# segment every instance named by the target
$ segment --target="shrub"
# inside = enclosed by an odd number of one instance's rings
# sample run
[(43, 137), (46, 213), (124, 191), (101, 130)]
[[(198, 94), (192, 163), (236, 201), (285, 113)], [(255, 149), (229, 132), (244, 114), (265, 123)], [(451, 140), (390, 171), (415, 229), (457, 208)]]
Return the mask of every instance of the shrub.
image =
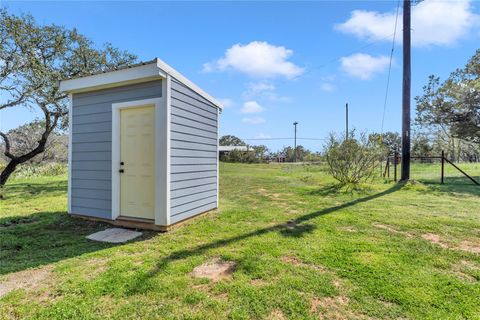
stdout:
[(34, 164), (20, 165), (14, 174), (14, 178), (29, 178), (43, 176), (56, 176), (66, 174), (68, 169), (67, 165), (61, 163), (57, 163), (51, 162), (53, 163), (38, 164)]
[(377, 143), (368, 139), (365, 134), (361, 134), (357, 140), (353, 134), (346, 139), (343, 137), (338, 137), (331, 133), (325, 152), (328, 166), (328, 171), (333, 177), (343, 185), (352, 184), (357, 184), (368, 180), (373, 177), (375, 170), (380, 164), (380, 162), (385, 155), (386, 150)]

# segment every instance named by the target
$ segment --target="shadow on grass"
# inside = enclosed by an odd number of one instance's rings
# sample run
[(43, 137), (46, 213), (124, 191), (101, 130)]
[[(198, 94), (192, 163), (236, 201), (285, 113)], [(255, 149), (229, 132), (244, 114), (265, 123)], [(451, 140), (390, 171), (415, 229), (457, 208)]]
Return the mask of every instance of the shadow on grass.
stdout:
[(325, 215), (366, 202), (379, 198), (400, 190), (404, 186), (401, 184), (397, 184), (392, 187), (382, 192), (353, 200), (340, 205), (327, 208), (304, 215), (289, 221), (236, 236), (224, 239), (217, 240), (209, 243), (200, 245), (190, 249), (178, 250), (163, 258), (158, 262), (154, 268), (147, 273), (139, 274), (134, 280), (135, 284), (131, 286), (131, 294), (139, 293), (140, 288), (144, 288), (143, 284), (151, 277), (162, 271), (170, 263), (179, 260), (187, 258), (192, 256), (204, 254), (208, 250), (214, 249), (244, 240), (252, 237), (256, 237), (275, 232), (279, 232), (282, 236), (289, 237), (301, 237), (307, 233), (312, 233), (316, 226), (313, 224), (307, 224), (306, 222)]
[[(466, 194), (480, 196), (480, 185), (475, 185), (472, 181), (465, 177), (445, 177), (444, 184), (442, 185), (439, 180), (433, 179), (418, 179), (418, 181), (428, 186), (432, 190), (436, 192), (443, 192), (453, 194), (463, 193)], [(472, 178), (479, 182), (480, 182), (480, 176), (473, 176)]]
[[(105, 223), (90, 221), (72, 217), (64, 212), (42, 212), (22, 217), (8, 217), (0, 218), (0, 275), (18, 271), (51, 263), (114, 246), (115, 244), (104, 243), (87, 240), (84, 236), (112, 226)], [(143, 240), (152, 236), (154, 232), (146, 232), (143, 237), (137, 240)]]
[(39, 182), (16, 182), (15, 180), (5, 186), (4, 196), (5, 200), (10, 198), (14, 198), (20, 200), (29, 200), (33, 196), (37, 196), (45, 194), (51, 197), (59, 196), (64, 195), (67, 191), (67, 181), (63, 180), (37, 183)]
[(338, 183), (335, 183), (323, 186), (322, 186), (306, 192), (307, 195), (316, 196), (335, 196), (339, 194), (346, 195), (364, 195), (372, 192), (373, 188), (369, 185), (365, 184), (361, 185), (343, 185)]

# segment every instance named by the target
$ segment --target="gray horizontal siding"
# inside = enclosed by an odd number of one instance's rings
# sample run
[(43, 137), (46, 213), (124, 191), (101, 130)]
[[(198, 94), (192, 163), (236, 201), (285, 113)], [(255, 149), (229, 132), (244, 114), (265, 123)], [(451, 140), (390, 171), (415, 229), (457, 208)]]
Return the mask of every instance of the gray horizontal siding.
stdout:
[(171, 173), (173, 174), (180, 173), (201, 172), (212, 171), (216, 171), (217, 164), (189, 164), (187, 165), (172, 165), (171, 169)]
[(90, 160), (84, 161), (78, 161), (78, 160), (72, 163), (72, 173), (77, 170), (91, 170), (104, 171), (111, 170), (111, 161), (88, 161)]
[(216, 177), (216, 170), (210, 170), (212, 171), (207, 171), (187, 172), (179, 172), (174, 174), (170, 174), (172, 175), (171, 180), (173, 182), (189, 180), (194, 180), (206, 178)]
[(104, 190), (86, 189), (76, 188), (76, 189), (72, 191), (72, 196), (76, 198), (82, 198), (97, 199), (101, 199), (110, 201), (111, 199), (111, 191), (109, 190)]
[(186, 141), (198, 143), (203, 143), (207, 144), (216, 145), (218, 141), (214, 138), (213, 138), (198, 136), (191, 134), (176, 132), (172, 132), (171, 135), (171, 139), (183, 141)]
[(78, 153), (79, 152), (90, 152), (95, 151), (104, 152), (106, 151), (111, 152), (112, 148), (112, 144), (109, 142), (88, 142), (84, 143), (75, 143), (73, 146), (73, 150)]
[(111, 219), (111, 209), (107, 210), (95, 208), (87, 207), (76, 206), (72, 206), (72, 211), (71, 213), (78, 215), (87, 216), (91, 217), (107, 219)]
[(187, 210), (183, 212), (172, 216), (171, 219), (171, 223), (173, 224), (191, 217), (205, 212), (216, 208), (216, 202), (211, 202), (211, 203)]
[(171, 131), (177, 133), (181, 133), (188, 134), (194, 136), (203, 137), (212, 139), (216, 139), (217, 134), (210, 131), (207, 131), (193, 127), (185, 125), (175, 123), (171, 123)]
[[(213, 151), (209, 151), (191, 150), (186, 149), (176, 148), (172, 146), (172, 147), (171, 154), (172, 157), (189, 157), (208, 158), (212, 158), (217, 156), (217, 152)], [(175, 143), (172, 140), (172, 145)]]
[(215, 157), (208, 158), (188, 157), (172, 157), (171, 165), (178, 165), (197, 164), (216, 164), (216, 160), (217, 161)]
[(217, 197), (217, 151), (217, 133), (218, 121), (217, 108), (200, 95), (173, 79), (171, 85), (171, 196), (171, 224), (183, 220), (216, 207)]
[(190, 188), (206, 184), (215, 184), (216, 186), (217, 179), (216, 175), (212, 177), (209, 177), (192, 180), (189, 179), (181, 181), (172, 181), (171, 184), (171, 191), (172, 195), (175, 190), (179, 190), (185, 188)]
[(172, 199), (179, 198), (193, 194), (204, 192), (212, 190), (216, 190), (216, 184), (215, 182), (213, 183), (208, 183), (196, 186), (189, 186), (184, 188), (180, 188), (176, 190), (172, 190), (171, 193), (171, 197)]
[(71, 195), (72, 213), (110, 219), (111, 215), (111, 143), (112, 139), (111, 126), (112, 110), (112, 103), (162, 97), (162, 85), (161, 80), (143, 83), (77, 94), (73, 94), (72, 107), (72, 184)]

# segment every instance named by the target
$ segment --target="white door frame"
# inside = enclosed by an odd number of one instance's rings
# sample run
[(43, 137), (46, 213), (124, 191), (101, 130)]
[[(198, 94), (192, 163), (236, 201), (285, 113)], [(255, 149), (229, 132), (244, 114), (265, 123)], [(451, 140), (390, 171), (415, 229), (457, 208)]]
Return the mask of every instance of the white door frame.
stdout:
[(166, 125), (168, 117), (165, 97), (167, 93), (163, 90), (161, 98), (146, 99), (116, 103), (112, 103), (112, 196), (112, 220), (118, 219), (120, 212), (120, 147), (121, 143), (120, 138), (120, 113), (121, 109), (151, 106), (155, 107), (155, 140), (154, 144), (155, 152), (155, 162), (154, 166), (155, 174), (155, 181), (154, 185), (155, 191), (155, 208), (154, 213), (156, 225), (167, 225), (169, 216), (169, 201), (167, 201), (167, 186), (166, 181), (169, 163), (169, 153), (168, 147), (170, 125)]

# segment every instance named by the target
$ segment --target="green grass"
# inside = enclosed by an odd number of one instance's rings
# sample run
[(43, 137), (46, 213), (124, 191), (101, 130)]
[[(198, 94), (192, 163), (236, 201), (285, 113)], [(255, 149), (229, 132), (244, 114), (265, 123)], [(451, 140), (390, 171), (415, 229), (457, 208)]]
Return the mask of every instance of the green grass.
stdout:
[[(0, 275), (7, 276), (31, 267), (53, 266), (51, 278), (30, 290), (16, 290), (0, 299), (0, 319), (20, 318), (49, 319), (223, 319), (258, 319), (276, 316), (291, 319), (314, 319), (322, 315), (328, 319), (370, 318), (377, 319), (480, 319), (480, 254), (460, 250), (465, 241), (479, 248), (480, 187), (460, 182), (445, 185), (414, 183), (403, 186), (380, 180), (349, 191), (336, 187), (331, 178), (319, 166), (221, 164), (220, 210), (193, 220), (188, 224), (165, 234), (149, 232), (140, 240), (121, 245), (105, 245), (86, 240), (84, 235), (106, 228), (104, 224), (75, 219), (66, 215), (66, 176), (13, 180), (8, 186), (6, 200), (0, 201)], [(214, 282), (190, 277), (193, 268), (216, 257), (236, 262), (237, 266), (231, 279)], [(424, 234), (438, 235), (446, 248), (423, 239)]]

